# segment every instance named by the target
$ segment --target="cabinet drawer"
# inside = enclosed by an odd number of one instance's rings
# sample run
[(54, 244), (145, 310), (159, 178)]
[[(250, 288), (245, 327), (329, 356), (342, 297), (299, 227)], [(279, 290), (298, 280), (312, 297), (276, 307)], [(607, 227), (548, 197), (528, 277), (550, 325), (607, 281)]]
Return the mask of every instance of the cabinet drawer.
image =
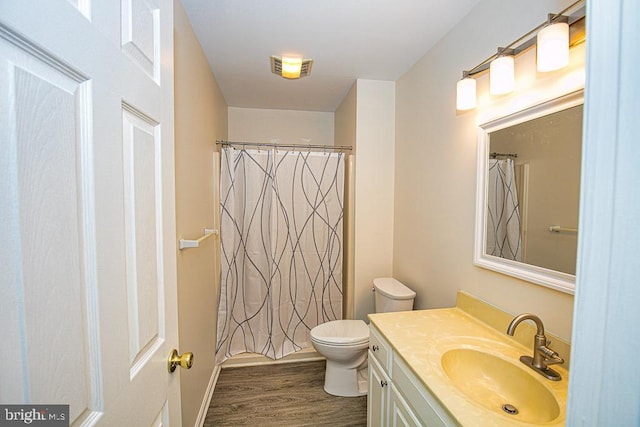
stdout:
[(369, 345), (370, 354), (373, 354), (375, 358), (380, 364), (385, 371), (389, 373), (391, 366), (391, 358), (392, 352), (389, 344), (381, 335), (373, 325), (369, 325), (370, 330)]
[(415, 376), (402, 360), (398, 357), (393, 359), (392, 376), (392, 381), (398, 389), (403, 394), (406, 401), (421, 422), (428, 426), (457, 426), (459, 425), (448, 412), (423, 384)]

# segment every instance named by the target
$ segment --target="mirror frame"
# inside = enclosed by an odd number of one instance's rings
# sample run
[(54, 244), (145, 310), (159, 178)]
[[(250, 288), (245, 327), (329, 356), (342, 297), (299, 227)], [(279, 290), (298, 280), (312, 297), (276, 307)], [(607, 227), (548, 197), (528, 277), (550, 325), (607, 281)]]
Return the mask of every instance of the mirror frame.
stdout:
[(496, 131), (576, 106), (584, 104), (584, 89), (565, 95), (490, 121), (482, 124), (478, 128), (477, 167), (476, 208), (474, 258), (474, 264), (478, 266), (570, 294), (575, 294), (575, 275), (564, 273), (533, 265), (485, 254), (486, 230), (487, 176), (490, 148), (489, 133)]

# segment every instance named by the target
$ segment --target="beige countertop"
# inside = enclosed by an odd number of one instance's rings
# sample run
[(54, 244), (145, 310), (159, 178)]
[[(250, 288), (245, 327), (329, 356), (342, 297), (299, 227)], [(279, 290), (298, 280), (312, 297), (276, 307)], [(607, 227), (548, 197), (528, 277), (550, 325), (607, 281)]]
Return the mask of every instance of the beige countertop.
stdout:
[[(533, 425), (564, 426), (568, 379), (568, 372), (557, 364), (551, 367), (562, 375), (562, 381), (549, 381), (519, 362), (519, 356), (532, 354), (532, 347), (524, 347), (507, 335), (492, 328), (458, 308), (420, 310), (403, 312), (370, 314), (369, 318), (371, 322), (391, 345), (395, 353), (394, 357), (400, 356), (418, 378), (462, 426), (528, 426)], [(474, 349), (495, 355), (514, 364), (530, 372), (532, 376), (539, 376), (539, 381), (556, 399), (560, 407), (560, 414), (552, 422), (534, 423), (522, 422), (518, 419), (524, 414), (509, 415), (499, 410), (493, 411), (486, 408), (465, 396), (452, 382), (442, 368), (441, 357), (445, 352), (457, 348), (465, 348)]]

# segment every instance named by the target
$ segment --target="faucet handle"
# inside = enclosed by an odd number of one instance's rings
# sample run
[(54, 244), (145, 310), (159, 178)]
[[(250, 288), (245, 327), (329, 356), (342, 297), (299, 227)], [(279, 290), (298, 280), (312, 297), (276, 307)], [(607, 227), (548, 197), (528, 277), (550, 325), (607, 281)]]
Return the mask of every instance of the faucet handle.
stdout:
[(540, 346), (539, 350), (543, 355), (545, 359), (545, 364), (548, 365), (556, 364), (560, 364), (564, 363), (564, 359), (560, 357), (558, 353), (550, 349), (545, 346)]
[(548, 348), (545, 346), (541, 346), (540, 348), (539, 346), (539, 351), (543, 353), (543, 354), (546, 358), (550, 358), (559, 357), (557, 353), (553, 350)]

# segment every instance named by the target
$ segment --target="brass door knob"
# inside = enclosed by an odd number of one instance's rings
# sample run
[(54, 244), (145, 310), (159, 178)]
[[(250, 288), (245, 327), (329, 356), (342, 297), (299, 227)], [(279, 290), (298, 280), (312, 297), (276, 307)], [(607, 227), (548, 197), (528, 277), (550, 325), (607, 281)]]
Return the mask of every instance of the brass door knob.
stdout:
[(177, 350), (173, 349), (170, 354), (168, 360), (167, 368), (169, 373), (173, 373), (178, 365), (179, 366), (185, 369), (190, 369), (193, 364), (193, 353), (189, 352), (179, 355)]

